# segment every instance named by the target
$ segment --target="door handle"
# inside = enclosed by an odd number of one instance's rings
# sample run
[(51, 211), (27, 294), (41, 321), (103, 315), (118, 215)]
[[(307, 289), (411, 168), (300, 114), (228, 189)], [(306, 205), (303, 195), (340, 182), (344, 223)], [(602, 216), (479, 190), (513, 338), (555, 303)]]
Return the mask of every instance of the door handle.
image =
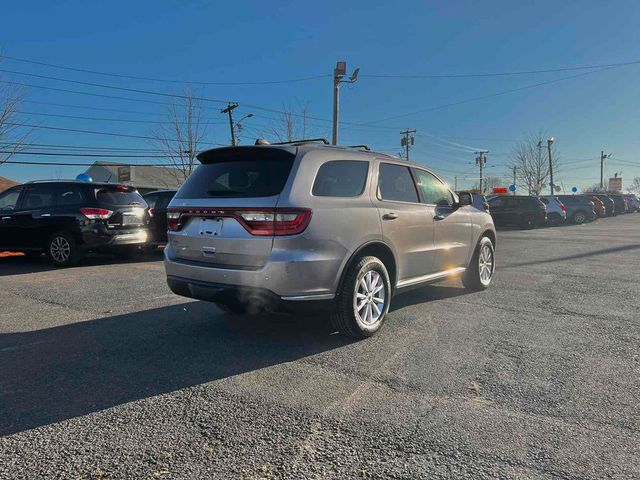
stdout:
[(398, 214), (397, 214), (393, 212), (390, 212), (385, 214), (381, 217), (385, 220), (392, 220), (398, 218)]
[(434, 217), (434, 220), (444, 220), (446, 218), (445, 215), (440, 214), (436, 214)]
[(8, 220), (12, 217), (8, 216), (3, 216), (5, 217), (1, 217), (0, 219), (3, 220)]
[(41, 217), (49, 217), (52, 215), (49, 213), (44, 213), (46, 214), (41, 214)]

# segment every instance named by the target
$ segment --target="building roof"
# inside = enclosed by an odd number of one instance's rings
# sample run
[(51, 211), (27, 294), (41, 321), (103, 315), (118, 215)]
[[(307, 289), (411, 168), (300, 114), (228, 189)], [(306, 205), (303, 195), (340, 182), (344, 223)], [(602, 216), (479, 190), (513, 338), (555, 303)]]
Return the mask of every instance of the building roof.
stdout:
[(0, 177), (0, 192), (5, 190), (13, 186), (18, 184), (18, 182), (13, 181), (4, 177)]
[(86, 173), (90, 175), (95, 182), (105, 182), (120, 183), (134, 186), (140, 189), (176, 189), (185, 181), (181, 171), (175, 168), (165, 167), (133, 165), (128, 168), (120, 164), (108, 162), (98, 161), (86, 170)]

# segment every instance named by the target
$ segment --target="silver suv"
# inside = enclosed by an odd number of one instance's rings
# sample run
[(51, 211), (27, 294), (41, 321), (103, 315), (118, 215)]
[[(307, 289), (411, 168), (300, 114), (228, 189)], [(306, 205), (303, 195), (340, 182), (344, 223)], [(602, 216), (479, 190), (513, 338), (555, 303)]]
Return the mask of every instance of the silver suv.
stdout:
[(312, 141), (218, 148), (198, 154), (201, 164), (178, 191), (168, 207), (168, 243), (165, 250), (165, 265), (169, 287), (176, 294), (215, 302), (225, 310), (237, 313), (304, 305), (315, 308), (329, 304), (334, 327), (343, 334), (360, 338), (372, 335), (382, 326), (393, 295), (407, 289), (453, 276), (461, 276), (465, 287), (475, 290), (486, 289), (491, 282), (495, 267), (496, 232), (490, 214), (472, 207), (470, 193), (454, 194), (440, 179), (423, 166), (363, 148), (336, 147)]

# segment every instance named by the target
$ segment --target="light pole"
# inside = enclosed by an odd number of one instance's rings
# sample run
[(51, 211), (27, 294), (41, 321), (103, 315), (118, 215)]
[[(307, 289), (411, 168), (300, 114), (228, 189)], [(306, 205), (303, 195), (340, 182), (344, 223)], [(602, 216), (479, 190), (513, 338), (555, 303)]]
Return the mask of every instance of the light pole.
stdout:
[(482, 195), (484, 191), (483, 186), (483, 173), (484, 165), (487, 163), (486, 154), (490, 151), (486, 150), (482, 150), (474, 153), (479, 156), (476, 157), (476, 164), (479, 165), (479, 184), (480, 194)]
[(334, 70), (333, 79), (333, 117), (332, 140), (332, 145), (337, 145), (338, 139), (339, 108), (339, 93), (340, 83), (355, 83), (357, 80), (360, 68), (356, 68), (347, 80), (342, 80), (346, 75), (346, 61), (338, 61)]
[[(253, 117), (253, 115), (254, 114), (250, 113), (246, 115), (239, 120), (234, 123), (234, 136), (235, 134), (235, 130), (240, 131), (242, 131), (243, 127), (241, 123), (245, 119)], [(239, 143), (240, 138), (237, 138), (237, 142)]]
[(604, 191), (603, 171), (604, 161), (604, 160), (609, 158), (613, 155), (611, 154), (605, 154), (604, 151), (601, 151), (600, 166), (600, 191)]
[(553, 179), (553, 173), (552, 154), (551, 147), (555, 140), (555, 139), (556, 138), (552, 137), (547, 140), (548, 156), (549, 163), (550, 181), (550, 186), (551, 194), (553, 197), (554, 193), (554, 187), (555, 187)]

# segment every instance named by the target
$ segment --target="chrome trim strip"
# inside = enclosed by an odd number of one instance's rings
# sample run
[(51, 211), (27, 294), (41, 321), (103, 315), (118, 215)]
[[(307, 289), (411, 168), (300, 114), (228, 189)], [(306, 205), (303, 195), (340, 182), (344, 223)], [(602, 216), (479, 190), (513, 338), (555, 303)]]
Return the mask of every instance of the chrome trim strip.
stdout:
[(458, 267), (448, 270), (432, 274), (425, 275), (404, 280), (397, 282), (396, 288), (401, 288), (418, 284), (433, 281), (444, 278), (464, 272), (467, 269), (464, 267)]
[(320, 300), (330, 300), (335, 298), (335, 294), (318, 294), (314, 295), (310, 295), (290, 296), (285, 296), (281, 297), (282, 300), (287, 301), (297, 301)]

